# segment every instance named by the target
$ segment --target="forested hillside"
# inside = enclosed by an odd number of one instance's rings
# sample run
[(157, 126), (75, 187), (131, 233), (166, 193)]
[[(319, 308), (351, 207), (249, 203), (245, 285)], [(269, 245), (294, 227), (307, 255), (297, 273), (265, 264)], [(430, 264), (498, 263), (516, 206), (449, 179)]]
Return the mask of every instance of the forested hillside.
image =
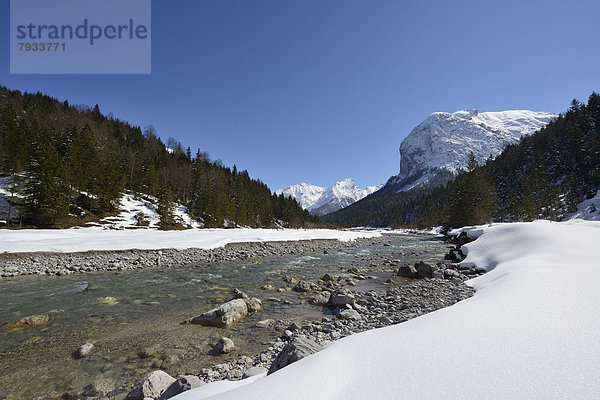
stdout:
[(522, 138), (519, 144), (509, 146), (497, 157), (480, 167), (472, 158), (466, 171), (448, 184), (434, 188), (412, 190), (384, 195), (372, 195), (338, 212), (322, 217), (326, 221), (348, 226), (405, 226), (424, 227), (442, 225), (453, 227), (496, 221), (519, 221), (539, 218), (558, 219), (575, 209), (575, 205), (585, 199), (593, 196), (600, 187), (600, 95), (593, 93), (589, 98), (587, 106), (574, 99), (568, 111), (533, 135)]
[(174, 201), (188, 206), (189, 213), (208, 227), (238, 225), (256, 227), (283, 225), (297, 227), (315, 224), (318, 220), (302, 209), (295, 200), (273, 195), (267, 186), (259, 180), (250, 178), (247, 172), (224, 166), (220, 161), (211, 160), (208, 154), (199, 150), (193, 153), (174, 139), (169, 139), (165, 145), (151, 126), (143, 130), (109, 115), (103, 115), (97, 105), (93, 108), (61, 102), (40, 93), (20, 93), (0, 86), (0, 176), (14, 176), (10, 189), (15, 195), (10, 198), (19, 203), (23, 212), (12, 219), (20, 224), (41, 227), (58, 227), (75, 225), (96, 219), (115, 210), (116, 202), (125, 188), (156, 197), (162, 228), (175, 227), (172, 216), (172, 206)]

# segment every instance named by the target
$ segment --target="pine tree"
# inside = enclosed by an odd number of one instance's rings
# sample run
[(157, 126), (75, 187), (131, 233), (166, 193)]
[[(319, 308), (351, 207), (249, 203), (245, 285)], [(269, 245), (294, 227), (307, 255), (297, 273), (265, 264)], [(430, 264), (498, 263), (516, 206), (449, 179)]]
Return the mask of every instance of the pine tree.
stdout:
[(160, 217), (160, 221), (159, 225), (161, 229), (167, 229), (171, 228), (176, 225), (174, 215), (174, 210), (173, 193), (166, 183), (161, 183), (159, 188), (158, 195), (158, 209), (157, 211)]
[(68, 214), (68, 189), (65, 184), (64, 166), (54, 145), (46, 132), (42, 130), (37, 136), (37, 140), (33, 145), (32, 153), (27, 173), (28, 177), (26, 191), (27, 219), (39, 226), (53, 226)]

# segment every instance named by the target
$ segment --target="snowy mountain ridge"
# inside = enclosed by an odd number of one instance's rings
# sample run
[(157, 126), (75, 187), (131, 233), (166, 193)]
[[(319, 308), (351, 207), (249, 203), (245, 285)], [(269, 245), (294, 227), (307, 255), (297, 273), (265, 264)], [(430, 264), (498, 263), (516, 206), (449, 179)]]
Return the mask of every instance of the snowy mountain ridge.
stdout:
[(347, 178), (327, 187), (322, 187), (305, 183), (296, 184), (276, 191), (276, 194), (294, 198), (303, 208), (316, 215), (324, 215), (346, 207), (374, 192), (378, 190), (382, 185), (368, 187), (365, 189), (360, 189), (352, 178)]
[(484, 164), (489, 157), (495, 158), (508, 145), (517, 143), (522, 136), (529, 135), (540, 129), (558, 116), (556, 114), (524, 110), (512, 110), (496, 112), (479, 112), (475, 109), (458, 111), (453, 113), (437, 112), (431, 114), (411, 132), (400, 144), (400, 172), (388, 181), (387, 185), (394, 185), (396, 191), (404, 191), (416, 186), (429, 183), (433, 184), (442, 183), (450, 179), (467, 166), (471, 151), (480, 165)]

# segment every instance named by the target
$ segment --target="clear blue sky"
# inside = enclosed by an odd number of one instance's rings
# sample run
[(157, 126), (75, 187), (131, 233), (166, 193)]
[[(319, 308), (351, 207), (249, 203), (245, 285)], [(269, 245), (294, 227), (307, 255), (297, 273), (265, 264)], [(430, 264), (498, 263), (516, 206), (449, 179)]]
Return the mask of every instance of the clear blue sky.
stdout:
[(100, 75), (9, 75), (9, 0), (0, 1), (0, 76), (0, 83), (14, 89), (43, 92), (74, 104), (99, 104), (102, 110), (142, 127), (153, 123), (162, 138), (174, 137), (194, 150), (198, 148), (265, 181), (273, 189), (303, 181), (324, 186), (350, 176), (361, 186), (379, 184), (398, 171), (400, 141), (431, 112), (476, 108), (482, 111), (525, 109), (563, 112), (573, 97), (584, 101), (593, 90), (600, 91), (600, 1), (471, 1), (295, 0), (154, 0), (152, 4), (152, 75)]

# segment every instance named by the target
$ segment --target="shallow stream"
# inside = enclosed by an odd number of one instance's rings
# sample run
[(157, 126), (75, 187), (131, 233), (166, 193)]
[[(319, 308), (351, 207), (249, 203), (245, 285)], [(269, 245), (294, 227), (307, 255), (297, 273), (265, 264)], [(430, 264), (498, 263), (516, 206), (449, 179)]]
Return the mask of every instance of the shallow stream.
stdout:
[[(134, 271), (90, 273), (66, 276), (28, 276), (0, 280), (0, 325), (29, 315), (48, 314), (51, 322), (43, 327), (0, 333), (0, 399), (27, 399), (45, 395), (49, 398), (58, 397), (69, 391), (91, 394), (91, 384), (119, 394), (116, 398), (124, 397), (117, 389), (131, 386), (152, 370), (160, 368), (173, 375), (199, 373), (201, 369), (241, 355), (255, 355), (268, 346), (280, 333), (255, 325), (259, 320), (292, 318), (298, 321), (321, 317), (324, 311), (308, 304), (306, 295), (290, 291), (262, 290), (263, 285), (270, 284), (278, 288), (294, 286), (283, 281), (284, 276), (316, 282), (325, 272), (337, 276), (356, 266), (365, 274), (379, 278), (360, 281), (351, 289), (362, 290), (385, 287), (385, 282), (397, 268), (383, 262), (388, 260), (436, 262), (442, 258), (447, 248), (439, 240), (416, 236), (387, 235), (383, 238), (358, 247), (300, 256), (296, 255), (275, 256), (252, 260), (195, 265), (168, 268), (152, 267)], [(210, 328), (193, 325), (182, 325), (183, 321), (200, 314), (231, 299), (234, 287), (263, 300), (263, 310), (228, 329)], [(216, 355), (212, 346), (224, 335), (234, 340), (237, 350), (226, 356)], [(73, 353), (88, 340), (96, 346), (88, 357), (76, 358)]]

